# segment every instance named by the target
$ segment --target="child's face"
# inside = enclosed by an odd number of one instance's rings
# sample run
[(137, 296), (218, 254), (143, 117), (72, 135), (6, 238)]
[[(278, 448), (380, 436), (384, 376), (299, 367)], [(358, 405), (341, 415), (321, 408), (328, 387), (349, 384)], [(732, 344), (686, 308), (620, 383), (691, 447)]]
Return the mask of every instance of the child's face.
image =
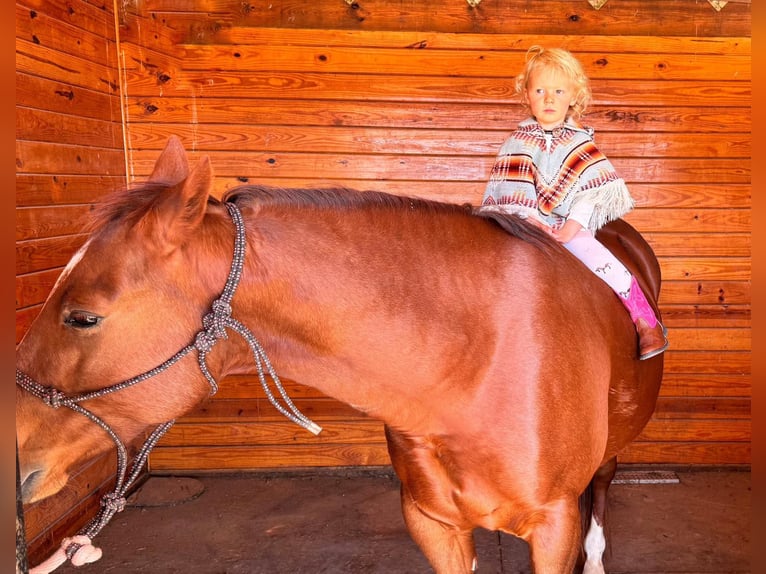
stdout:
[(574, 102), (574, 86), (567, 76), (554, 69), (544, 68), (539, 68), (532, 71), (528, 77), (525, 97), (532, 114), (544, 129), (552, 129), (560, 125), (565, 119), (570, 107)]

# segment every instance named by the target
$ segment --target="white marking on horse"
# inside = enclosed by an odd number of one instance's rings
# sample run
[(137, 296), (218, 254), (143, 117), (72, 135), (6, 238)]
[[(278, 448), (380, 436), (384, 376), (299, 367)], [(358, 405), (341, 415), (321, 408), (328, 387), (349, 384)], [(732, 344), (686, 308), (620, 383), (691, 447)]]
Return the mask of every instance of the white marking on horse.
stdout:
[(596, 521), (595, 517), (592, 517), (591, 524), (585, 539), (585, 544), (586, 562), (583, 570), (583, 574), (605, 574), (602, 558), (606, 545), (606, 541), (604, 536), (603, 527)]
[(87, 240), (71, 258), (57, 279), (52, 289), (52, 292), (56, 290), (60, 283), (64, 281), (82, 259), (84, 256), (88, 246), (91, 240)]

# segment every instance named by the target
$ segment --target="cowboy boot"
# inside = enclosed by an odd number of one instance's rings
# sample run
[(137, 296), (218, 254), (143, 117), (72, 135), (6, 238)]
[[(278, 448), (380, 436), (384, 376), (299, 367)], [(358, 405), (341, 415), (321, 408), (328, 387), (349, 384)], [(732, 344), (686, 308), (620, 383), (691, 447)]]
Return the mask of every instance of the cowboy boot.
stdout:
[(655, 356), (665, 351), (669, 344), (667, 337), (667, 331), (657, 319), (654, 311), (647, 300), (641, 288), (633, 276), (627, 298), (619, 297), (629, 312), (637, 330), (639, 347), (639, 360), (645, 360)]

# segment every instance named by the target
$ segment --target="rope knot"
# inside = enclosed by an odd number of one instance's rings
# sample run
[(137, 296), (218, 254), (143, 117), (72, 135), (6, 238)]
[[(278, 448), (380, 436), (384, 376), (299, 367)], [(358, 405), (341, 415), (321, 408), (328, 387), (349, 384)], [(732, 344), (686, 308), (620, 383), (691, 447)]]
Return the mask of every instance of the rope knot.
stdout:
[(59, 408), (63, 402), (66, 397), (64, 393), (52, 387), (46, 387), (43, 394), (42, 399), (46, 405), (50, 406), (55, 409)]
[(225, 339), (228, 338), (226, 330), (227, 324), (231, 317), (232, 311), (231, 307), (227, 302), (217, 299), (212, 304), (212, 312), (205, 315), (202, 320), (204, 330), (208, 337), (216, 340), (221, 338)]
[(201, 354), (205, 354), (210, 351), (216, 342), (217, 338), (206, 331), (199, 331), (196, 336), (194, 345), (198, 350)]
[(213, 315), (218, 318), (223, 318), (227, 319), (231, 317), (232, 313), (232, 309), (229, 303), (219, 298), (212, 302), (212, 307)]
[(115, 513), (123, 511), (126, 505), (126, 499), (116, 493), (112, 492), (107, 494), (102, 497), (101, 504), (106, 509)]
[(62, 546), (65, 550), (66, 554), (74, 566), (81, 566), (85, 564), (94, 562), (100, 559), (102, 555), (102, 551), (100, 548), (93, 546), (91, 538), (85, 535), (77, 535), (70, 538), (65, 538), (62, 542)]

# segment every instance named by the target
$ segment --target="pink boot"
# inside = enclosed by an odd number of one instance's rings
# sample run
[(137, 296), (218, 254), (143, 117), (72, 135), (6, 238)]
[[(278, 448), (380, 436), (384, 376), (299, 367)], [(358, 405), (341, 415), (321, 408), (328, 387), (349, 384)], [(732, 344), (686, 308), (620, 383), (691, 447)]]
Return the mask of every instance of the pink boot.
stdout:
[(669, 345), (666, 335), (666, 330), (658, 320), (635, 277), (632, 277), (630, 289), (627, 298), (620, 297), (636, 327), (639, 341), (639, 360), (645, 360), (664, 352)]

